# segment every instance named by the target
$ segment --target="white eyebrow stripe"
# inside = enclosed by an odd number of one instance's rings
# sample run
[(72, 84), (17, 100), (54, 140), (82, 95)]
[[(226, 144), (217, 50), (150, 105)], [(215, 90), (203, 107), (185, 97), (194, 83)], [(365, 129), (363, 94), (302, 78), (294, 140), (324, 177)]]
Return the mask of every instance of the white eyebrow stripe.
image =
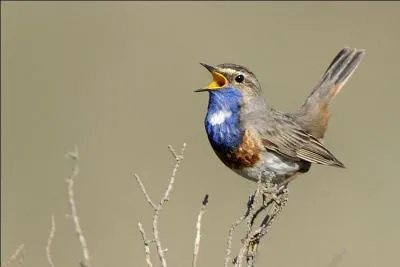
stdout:
[(234, 69), (226, 68), (228, 69), (224, 69), (224, 73), (225, 72), (231, 75), (232, 74), (240, 74), (245, 75), (243, 73)]

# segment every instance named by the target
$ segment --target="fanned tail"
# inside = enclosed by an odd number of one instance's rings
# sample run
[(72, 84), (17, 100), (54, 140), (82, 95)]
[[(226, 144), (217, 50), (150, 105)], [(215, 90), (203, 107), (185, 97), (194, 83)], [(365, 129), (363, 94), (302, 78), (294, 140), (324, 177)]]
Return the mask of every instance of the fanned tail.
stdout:
[(305, 102), (300, 108), (297, 114), (304, 126), (315, 138), (323, 138), (327, 127), (330, 115), (329, 110), (329, 104), (340, 91), (354, 72), (360, 63), (365, 53), (365, 49), (352, 49), (345, 47), (335, 57), (325, 72), (317, 86), (311, 91)]

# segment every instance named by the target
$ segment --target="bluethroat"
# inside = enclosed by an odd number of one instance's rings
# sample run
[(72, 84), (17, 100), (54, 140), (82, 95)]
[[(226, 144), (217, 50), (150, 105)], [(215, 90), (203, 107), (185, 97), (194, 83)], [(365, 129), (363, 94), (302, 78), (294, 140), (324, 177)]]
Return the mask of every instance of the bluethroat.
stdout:
[(284, 112), (271, 108), (263, 97), (260, 84), (255, 75), (247, 68), (239, 65), (228, 63), (217, 65), (216, 67), (201, 63), (212, 75), (213, 81), (206, 87), (194, 92), (209, 92), (208, 110), (205, 119), (205, 129), (210, 143), (215, 153), (226, 166), (243, 177), (254, 181), (267, 180), (280, 185), (286, 185), (299, 174), (308, 172), (313, 163), (344, 168), (343, 164), (324, 146), (323, 141), (330, 117), (329, 108), (330, 103), (340, 91), (358, 66), (365, 54), (365, 50), (344, 48), (336, 56), (328, 67), (321, 79), (305, 100), (304, 104), (293, 113)]

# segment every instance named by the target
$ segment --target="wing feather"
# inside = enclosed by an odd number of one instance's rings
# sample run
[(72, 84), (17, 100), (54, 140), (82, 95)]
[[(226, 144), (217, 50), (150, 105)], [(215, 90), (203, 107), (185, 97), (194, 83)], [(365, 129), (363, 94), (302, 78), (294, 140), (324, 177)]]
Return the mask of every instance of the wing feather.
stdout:
[(345, 167), (318, 139), (314, 137), (304, 129), (297, 123), (295, 117), (287, 113), (283, 113), (273, 110), (272, 109), (269, 115), (265, 117), (264, 123), (259, 124), (256, 128), (262, 139), (262, 142), (265, 148), (289, 157), (307, 161), (313, 163), (321, 164), (340, 167)]

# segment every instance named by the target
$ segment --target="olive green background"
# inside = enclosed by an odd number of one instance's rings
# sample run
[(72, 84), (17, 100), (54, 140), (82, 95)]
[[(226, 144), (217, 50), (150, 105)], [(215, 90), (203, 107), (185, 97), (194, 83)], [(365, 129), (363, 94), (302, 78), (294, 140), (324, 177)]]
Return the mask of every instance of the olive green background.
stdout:
[[(187, 152), (169, 202), (160, 218), (160, 235), (164, 246), (168, 248), (167, 259), (170, 266), (190, 266), (197, 215), (204, 193), (210, 194), (210, 202), (203, 219), (199, 266), (219, 266), (223, 265), (227, 232), (231, 224), (242, 212), (248, 196), (256, 185), (239, 177), (220, 163), (210, 147), (204, 129), (203, 122), (207, 106), (207, 95), (192, 92), (210, 82), (210, 75), (198, 62), (216, 64), (230, 62), (246, 65), (258, 76), (268, 101), (276, 108), (291, 111), (301, 104), (337, 52), (345, 46), (367, 49), (365, 59), (332, 105), (332, 116), (325, 144), (346, 165), (346, 169), (316, 166), (291, 184), (288, 204), (260, 249), (259, 266), (328, 266), (334, 257), (346, 251), (338, 266), (399, 266), (400, 230), (398, 158), (400, 126), (399, 121), (400, 3), (356, 2), (200, 2), (194, 3), (150, 2), (1, 2), (1, 98), (2, 144), (1, 164), (1, 261), (5, 260), (21, 242), (26, 246), (25, 266), (47, 266), (45, 248), (50, 227), (50, 215), (55, 214), (56, 230), (52, 254), (56, 267), (77, 266), (81, 253), (71, 221), (65, 216), (69, 209), (65, 179), (71, 172), (71, 163), (63, 156), (66, 150), (79, 145), (81, 171), (76, 183), (76, 199), (83, 229), (88, 240), (93, 266), (145, 266), (144, 251), (136, 223), (141, 220), (149, 236), (151, 232), (151, 211), (130, 173), (139, 172), (153, 199), (158, 199), (165, 188), (174, 163), (167, 148), (170, 143), (178, 150), (183, 142), (187, 142)], [(236, 235), (234, 241), (236, 253), (240, 237)], [(155, 253), (152, 262), (158, 266)]]

